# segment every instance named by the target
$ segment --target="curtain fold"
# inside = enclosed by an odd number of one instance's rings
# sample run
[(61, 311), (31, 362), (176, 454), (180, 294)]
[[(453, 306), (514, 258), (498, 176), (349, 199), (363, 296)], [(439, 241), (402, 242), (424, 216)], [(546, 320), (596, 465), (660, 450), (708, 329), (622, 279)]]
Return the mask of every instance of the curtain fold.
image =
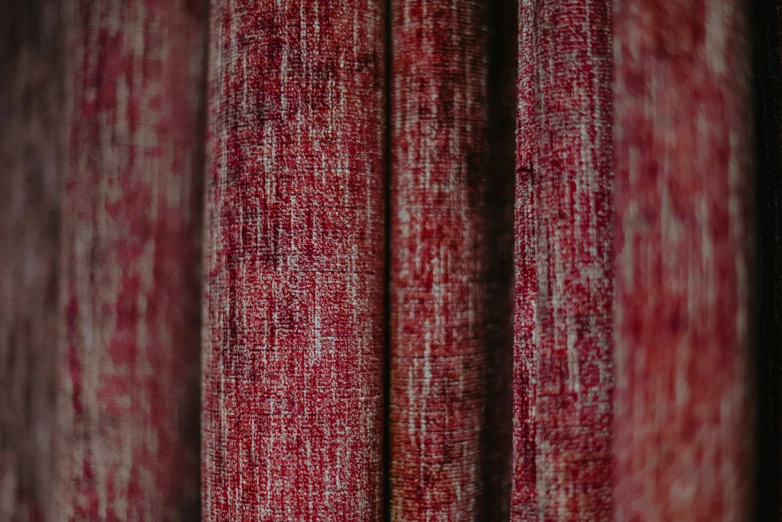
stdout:
[(514, 482), (512, 496), (514, 520), (562, 520), (603, 519), (611, 512), (611, 435), (613, 375), (613, 346), (611, 316), (612, 280), (612, 175), (610, 7), (608, 0), (553, 2), (521, 0), (519, 20), (519, 62), (516, 197), (516, 288), (514, 374)]
[(277, 3), (221, 0), (212, 3), (209, 95), (205, 331), (203, 353), (203, 514), (207, 520), (379, 520), (381, 516), (383, 401), (384, 245), (385, 186), (384, 147), (385, 112), (384, 7), (380, 0), (358, 3), (345, 0), (322, 2), (283, 0)]
[(390, 511), (392, 520), (500, 520), (507, 504), (503, 483), (508, 480), (503, 460), (493, 459), (495, 450), (510, 450), (508, 424), (489, 410), (503, 408), (502, 388), (493, 385), (504, 353), (509, 351), (501, 285), (510, 286), (509, 249), (493, 248), (496, 256), (489, 256), (489, 243), (502, 243), (500, 220), (511, 202), (496, 193), (497, 180), (491, 180), (489, 137), (503, 138), (489, 133), (489, 8), (482, 2), (456, 0), (425, 2), (406, 0), (392, 3), (391, 132), (390, 315)]
[(615, 514), (619, 520), (651, 519), (743, 520), (748, 516), (751, 469), (752, 420), (750, 398), (750, 266), (752, 227), (749, 220), (752, 130), (750, 39), (747, 6), (742, 2), (708, 0), (704, 2), (618, 2), (615, 14), (616, 204), (616, 297), (615, 310), (617, 370), (615, 458), (616, 464)]
[(516, 291), (514, 361), (514, 468), (512, 497), (513, 521), (609, 519), (612, 505), (611, 477), (613, 362), (612, 316), (612, 137), (610, 3), (606, 0), (552, 2), (524, 0), (520, 2), (515, 232)]
[(6, 0), (0, 11), (0, 522), (153, 521), (538, 521), (777, 520), (780, 515), (782, 441), (779, 338), (780, 132), (780, 6), (772, 0), (105, 0)]
[(181, 0), (162, 2), (140, 0), (78, 1), (62, 4), (65, 35), (63, 200), (61, 214), (60, 305), (62, 336), (57, 353), (57, 479), (54, 489), (56, 508), (50, 520), (191, 520), (197, 517), (199, 492), (198, 457), (199, 308), (198, 301), (203, 148), (201, 134), (205, 24), (202, 17), (205, 5)]

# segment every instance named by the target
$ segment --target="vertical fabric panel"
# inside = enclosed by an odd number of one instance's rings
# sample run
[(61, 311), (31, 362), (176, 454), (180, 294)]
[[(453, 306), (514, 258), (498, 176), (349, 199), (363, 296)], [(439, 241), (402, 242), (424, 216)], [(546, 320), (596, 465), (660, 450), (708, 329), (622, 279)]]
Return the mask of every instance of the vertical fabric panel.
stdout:
[(0, 8), (0, 170), (0, 520), (17, 522), (40, 521), (49, 513), (53, 475), (54, 391), (57, 325), (57, 271), (61, 178), (60, 151), (62, 43), (57, 0), (30, 0), (26, 2), (5, 2)]
[(296, 0), (263, 1), (217, 0), (212, 3), (210, 61), (206, 263), (207, 277), (203, 363), (203, 499), (205, 520), (286, 520), (373, 521), (381, 518), (384, 252), (384, 6), (382, 1)]
[(615, 3), (615, 62), (617, 257), (616, 290), (616, 358), (617, 370), (615, 451), (617, 458), (615, 494), (616, 520), (746, 520), (751, 481), (750, 450), (752, 435), (748, 385), (749, 259), (750, 229), (747, 214), (751, 145), (751, 128), (749, 32), (744, 2), (712, 0), (624, 1)]
[(541, 0), (520, 1), (516, 213), (516, 278), (514, 376), (514, 431), (512, 515), (513, 522), (553, 520), (611, 520), (611, 463), (613, 366), (612, 317), (612, 174), (610, 4), (605, 0), (548, 2)]
[(488, 157), (488, 10), (484, 3), (468, 0), (401, 0), (392, 2), (392, 118), (390, 307), (391, 311), (391, 384), (390, 411), (391, 459), (391, 519), (396, 521), (475, 520), (499, 520), (507, 490), (495, 476), (503, 473), (501, 461), (489, 455), (501, 446), (504, 435), (501, 416), (490, 416), (488, 409), (502, 409), (501, 387), (494, 386), (500, 352), (510, 350), (500, 331), (503, 310), (510, 317), (498, 287), (503, 282), (509, 287), (510, 277), (503, 278), (503, 250), (497, 247), (505, 206), (490, 175), (500, 178), (502, 172), (490, 171)]
[(489, 275), (483, 253), (486, 228), (483, 209), (486, 189), (485, 133), (486, 129), (486, 7), (470, 0), (403, 0), (392, 2), (392, 84), (391, 273), (390, 294), (391, 320), (391, 518), (395, 521), (475, 520), (480, 489), (480, 433), (486, 400), (483, 367), (487, 338), (483, 300)]
[(200, 186), (203, 144), (200, 120), (204, 86), (205, 11), (199, 3), (174, 0), (69, 1), (65, 21), (68, 34), (66, 71), (67, 153), (62, 225), (62, 268), (61, 293), (64, 337), (59, 360), (58, 417), (58, 510), (52, 520), (195, 520), (198, 515), (198, 434), (199, 312), (198, 295), (202, 194)]

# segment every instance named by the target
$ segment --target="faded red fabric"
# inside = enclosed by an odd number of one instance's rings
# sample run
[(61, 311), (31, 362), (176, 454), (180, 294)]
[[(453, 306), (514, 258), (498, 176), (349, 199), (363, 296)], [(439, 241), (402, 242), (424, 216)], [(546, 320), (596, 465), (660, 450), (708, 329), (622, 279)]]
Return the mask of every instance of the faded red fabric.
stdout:
[(489, 166), (488, 35), (489, 13), (484, 3), (467, 0), (418, 1), (406, 0), (392, 3), (391, 211), (390, 264), (390, 506), (392, 521), (501, 520), (506, 490), (494, 479), (504, 471), (486, 455), (503, 444), (503, 425), (488, 410), (503, 407), (490, 378), (496, 377), (495, 360), (510, 347), (497, 333), (504, 309), (496, 287), (511, 280), (502, 269), (503, 255), (491, 257), (489, 244), (498, 241), (496, 221), (502, 217), (504, 205), (495, 193)]
[(491, 0), (8, 0), (0, 9), (0, 522), (150, 521), (619, 521), (776, 519), (782, 508), (782, 326), (780, 322), (782, 193), (780, 12), (774, 0)]
[(516, 247), (515, 252), (516, 280), (514, 366), (514, 431), (512, 507), (512, 521), (574, 520), (607, 520), (611, 518), (611, 448), (613, 371), (612, 328), (612, 139), (610, 5), (606, 0), (552, 2), (523, 0), (520, 5), (516, 207), (515, 212)]
[(198, 4), (181, 0), (112, 0), (100, 2), (81, 0), (63, 4), (67, 57), (65, 68), (65, 148), (60, 296), (63, 334), (58, 358), (57, 421), (58, 475), (54, 490), (57, 507), (50, 520), (193, 520), (198, 514), (198, 473), (199, 275), (202, 144), (200, 118), (204, 87), (204, 23)]
[(749, 514), (752, 430), (749, 399), (750, 251), (752, 227), (747, 218), (751, 169), (750, 36), (744, 2), (708, 0), (701, 2), (621, 2), (615, 16), (616, 204), (616, 336), (617, 386), (615, 404), (615, 508), (617, 520), (744, 520)]
[(381, 519), (383, 400), (384, 237), (385, 170), (384, 165), (384, 9), (381, 1), (358, 3), (346, 0), (265, 2), (218, 0), (212, 4), (210, 59), (205, 316), (207, 320), (203, 351), (203, 513), (205, 520), (289, 520), (372, 521)]

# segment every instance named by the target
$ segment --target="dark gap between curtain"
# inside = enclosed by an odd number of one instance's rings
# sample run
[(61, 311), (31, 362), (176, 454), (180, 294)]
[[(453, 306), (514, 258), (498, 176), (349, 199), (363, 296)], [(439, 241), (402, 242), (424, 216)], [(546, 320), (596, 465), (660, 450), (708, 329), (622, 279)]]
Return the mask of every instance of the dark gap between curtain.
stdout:
[(782, 404), (780, 369), (780, 300), (782, 287), (779, 280), (782, 274), (780, 240), (780, 199), (782, 192), (780, 141), (780, 72), (780, 54), (776, 0), (753, 0), (751, 18), (753, 39), (754, 99), (755, 168), (754, 172), (756, 240), (755, 309), (757, 314), (754, 344), (755, 388), (756, 399), (754, 441), (754, 507), (756, 521), (778, 521), (781, 512), (780, 453), (782, 449), (782, 432), (780, 428), (780, 411)]
[(392, 93), (391, 73), (392, 51), (392, 27), (391, 0), (386, 0), (384, 6), (384, 40), (385, 54), (384, 73), (385, 121), (384, 150), (385, 187), (384, 240), (384, 307), (383, 328), (384, 332), (383, 381), (383, 431), (382, 454), (382, 514), (384, 522), (391, 522), (391, 503), (390, 499), (391, 489), (390, 473), (391, 463), (390, 422), (391, 372), (391, 322), (390, 299), (391, 263), (391, 174), (392, 157), (391, 152), (392, 116)]
[(518, 39), (518, 0), (499, 0), (487, 2), (487, 87), (486, 174), (488, 178), (485, 205), (487, 229), (490, 236), (484, 253), (486, 266), (492, 266), (499, 275), (497, 283), (486, 292), (483, 311), (487, 316), (484, 321), (489, 327), (489, 338), (483, 366), (486, 376), (486, 395), (491, 398), (485, 411), (480, 437), (480, 461), (482, 490), (476, 514), (476, 522), (507, 520), (510, 514), (513, 409), (512, 405), (513, 357), (514, 269), (513, 259), (514, 231), (516, 119), (516, 95)]

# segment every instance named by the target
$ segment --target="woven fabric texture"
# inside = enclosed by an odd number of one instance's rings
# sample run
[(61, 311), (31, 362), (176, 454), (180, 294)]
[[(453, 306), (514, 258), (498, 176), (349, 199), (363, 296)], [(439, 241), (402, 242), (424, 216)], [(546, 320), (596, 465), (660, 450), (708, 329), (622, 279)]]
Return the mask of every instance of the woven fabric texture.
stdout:
[(385, 167), (384, 162), (384, 8), (382, 2), (281, 0), (277, 3), (221, 0), (212, 4), (210, 50), (205, 317), (207, 321), (203, 351), (203, 516), (210, 521), (241, 520), (380, 520), (382, 478)]
[(503, 490), (488, 482), (503, 471), (487, 458), (494, 445), (501, 444), (502, 428), (487, 412), (500, 402), (489, 383), (497, 353), (510, 348), (495, 333), (502, 307), (488, 298), (502, 281), (501, 259), (491, 257), (487, 244), (497, 239), (493, 220), (503, 209), (490, 187), (488, 161), (488, 10), (483, 2), (456, 0), (426, 2), (408, 0), (392, 3), (392, 44), (390, 302), (390, 497), (392, 521), (492, 520), (483, 504), (488, 500), (501, 505)]
[(734, 521), (777, 520), (782, 512), (782, 177), (782, 11), (777, 0), (0, 0), (0, 522), (582, 522)]
[(514, 423), (512, 521), (575, 520), (606, 520), (611, 514), (611, 451), (613, 368), (612, 305), (612, 128), (610, 31), (610, 4), (605, 0), (552, 2), (525, 0), (520, 1), (515, 262), (516, 274), (514, 365)]
[(50, 520), (194, 520), (198, 512), (199, 276), (202, 144), (199, 122), (203, 104), (205, 25), (197, 2), (142, 0), (112, 0), (101, 2), (85, 0), (62, 5), (66, 31), (64, 196), (62, 206), (60, 293), (63, 335), (58, 352), (56, 510)]

